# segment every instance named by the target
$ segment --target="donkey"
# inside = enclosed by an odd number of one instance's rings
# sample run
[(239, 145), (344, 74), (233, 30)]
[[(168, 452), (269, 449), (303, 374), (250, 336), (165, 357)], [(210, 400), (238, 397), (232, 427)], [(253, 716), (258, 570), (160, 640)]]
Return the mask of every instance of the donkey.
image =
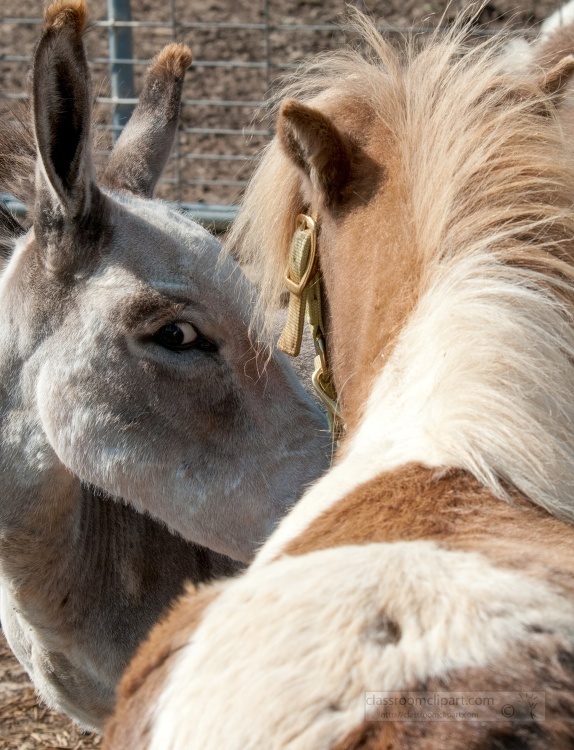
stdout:
[[(306, 486), (327, 466), (328, 439), (322, 414), (301, 388), (281, 353), (268, 354), (264, 371), (252, 317), (252, 290), (239, 269), (208, 232), (168, 206), (150, 199), (169, 153), (177, 123), (183, 76), (190, 63), (190, 51), (180, 44), (168, 45), (151, 63), (138, 106), (111, 155), (100, 185), (96, 184), (91, 157), (89, 73), (83, 41), (86, 13), (84, 0), (61, 0), (48, 7), (32, 70), (32, 111), (37, 157), (32, 227), (25, 234), (4, 210), (1, 215), (4, 259), (0, 279), (0, 567), (2, 626), (12, 649), (29, 673), (42, 698), (86, 727), (100, 729), (113, 706), (116, 684), (138, 644), (184, 586), (233, 575), (244, 566)], [(6, 234), (21, 237), (7, 243)]]
[[(343, 50), (308, 62), (281, 92), (276, 136), (251, 183), (232, 238), (243, 257), (260, 265), (263, 304), (272, 309), (282, 288), (283, 271), (306, 241), (316, 242), (318, 273), (310, 260), (301, 275), (323, 291), (326, 355), (346, 429), (334, 465), (286, 516), (243, 576), (191, 591), (153, 632), (121, 680), (117, 710), (107, 729), (106, 750), (276, 749), (351, 750), (460, 750), (574, 747), (574, 225), (574, 159), (558, 118), (564, 86), (574, 70), (574, 57), (564, 57), (551, 69), (504, 73), (504, 38), (467, 45), (465, 25), (398, 50), (382, 38), (367, 18), (356, 16), (363, 51)], [(419, 721), (400, 706), (432, 706), (436, 693), (447, 691), (450, 706), (457, 697), (463, 715)]]

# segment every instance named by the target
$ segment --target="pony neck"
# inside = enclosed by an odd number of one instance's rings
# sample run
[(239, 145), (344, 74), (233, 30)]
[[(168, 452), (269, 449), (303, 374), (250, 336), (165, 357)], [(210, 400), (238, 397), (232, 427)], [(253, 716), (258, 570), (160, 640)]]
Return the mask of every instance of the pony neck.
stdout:
[(285, 543), (306, 528), (311, 521), (362, 484), (412, 462), (431, 468), (464, 470), (501, 500), (508, 500), (508, 486), (553, 515), (570, 521), (574, 516), (572, 493), (574, 486), (574, 406), (570, 395), (574, 386), (574, 330), (565, 319), (565, 306), (541, 283), (540, 272), (501, 264), (492, 253), (476, 253), (439, 268), (398, 336), (390, 356), (385, 361), (378, 351), (371, 355), (381, 365), (363, 405), (356, 426), (344, 444), (335, 467), (306, 494), (259, 554), (258, 563), (271, 559)]
[(574, 518), (571, 494), (574, 483), (574, 437), (571, 430), (574, 410), (569, 394), (574, 382), (572, 359), (574, 352), (574, 330), (568, 322), (566, 306), (545, 286), (542, 271), (505, 265), (494, 254), (484, 251), (461, 257), (436, 268), (435, 275), (400, 334), (392, 354), (374, 382), (363, 411), (364, 417), (349, 451), (376, 455), (381, 471), (415, 460), (426, 465), (466, 469), (499, 497), (506, 497), (504, 483), (510, 483), (527, 497), (558, 517)]

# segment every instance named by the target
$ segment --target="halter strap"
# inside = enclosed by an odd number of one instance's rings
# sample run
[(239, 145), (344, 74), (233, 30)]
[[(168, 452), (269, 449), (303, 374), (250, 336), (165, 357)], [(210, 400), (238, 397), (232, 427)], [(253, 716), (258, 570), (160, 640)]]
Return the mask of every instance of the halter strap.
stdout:
[(315, 370), (312, 377), (312, 384), (317, 394), (327, 408), (328, 417), (334, 440), (338, 441), (344, 429), (343, 419), (337, 403), (337, 396), (326, 356), (325, 333), (322, 312), (321, 280), (317, 260), (317, 225), (316, 218), (301, 213), (297, 217), (287, 269), (285, 273), (285, 284), (289, 292), (289, 305), (286, 323), (277, 345), (279, 349), (290, 356), (294, 357), (299, 356), (306, 312), (316, 352), (315, 363)]

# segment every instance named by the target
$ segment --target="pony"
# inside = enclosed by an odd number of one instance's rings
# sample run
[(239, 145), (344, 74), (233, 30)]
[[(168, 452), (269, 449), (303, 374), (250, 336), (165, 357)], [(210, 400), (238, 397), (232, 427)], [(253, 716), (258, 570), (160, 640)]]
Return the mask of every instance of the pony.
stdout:
[(464, 21), (447, 32), (393, 46), (358, 12), (355, 21), (362, 47), (322, 55), (302, 65), (279, 92), (276, 134), (251, 182), (231, 240), (239, 256), (258, 267), (263, 306), (273, 311), (299, 241), (301, 218), (316, 242), (327, 358), (345, 430), (332, 468), (307, 491), (263, 546), (248, 570), (237, 579), (191, 590), (153, 631), (121, 680), (115, 717), (107, 724), (106, 750), (276, 749), (351, 750), (454, 750), (567, 748), (574, 745), (574, 159), (559, 118), (574, 57), (562, 57), (552, 66), (508, 71), (504, 37), (470, 44)]
[[(527, 71), (535, 69), (542, 70), (550, 70), (566, 56), (574, 52), (574, 1), (570, 0), (547, 18), (541, 25), (538, 36), (533, 43), (529, 43), (525, 38), (517, 37), (510, 40), (506, 48), (509, 66)], [(566, 90), (563, 94), (559, 114), (561, 124), (566, 136), (569, 137), (572, 119), (572, 97), (571, 86), (566, 85)]]
[[(251, 326), (253, 292), (234, 260), (220, 254), (220, 243), (199, 225), (152, 197), (176, 132), (183, 78), (191, 60), (187, 46), (168, 44), (151, 63), (137, 108), (115, 146), (99, 184), (94, 176), (90, 130), (91, 92), (83, 36), (87, 12), (83, 0), (59, 0), (48, 7), (32, 68), (33, 146), (15, 138), (12, 154), (21, 184), (26, 183), (21, 171), (34, 153), (35, 185), (32, 226), (26, 233), (5, 209), (0, 215), (3, 232), (0, 283), (0, 577), (2, 626), (12, 650), (27, 670), (43, 700), (84, 726), (100, 730), (113, 707), (117, 682), (141, 640), (189, 580), (195, 584), (233, 575), (242, 569), (305, 487), (327, 467), (329, 442), (322, 413), (301, 388), (283, 354), (269, 352), (264, 373), (260, 365), (262, 349)], [(15, 134), (3, 133), (3, 171), (11, 158), (4, 147)]]

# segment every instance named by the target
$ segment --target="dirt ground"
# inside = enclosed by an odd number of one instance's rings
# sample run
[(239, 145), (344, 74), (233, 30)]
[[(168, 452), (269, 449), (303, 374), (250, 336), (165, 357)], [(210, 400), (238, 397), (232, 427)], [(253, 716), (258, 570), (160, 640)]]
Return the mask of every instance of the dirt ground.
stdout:
[[(176, 0), (168, 3), (157, 0), (132, 0), (133, 20), (167, 22), (170, 26), (134, 29), (134, 55), (143, 62), (174, 38), (188, 42), (192, 47), (196, 63), (187, 79), (184, 97), (190, 99), (258, 102), (264, 99), (282, 69), (311, 53), (339, 46), (346, 39), (343, 32), (317, 28), (289, 30), (277, 27), (286, 24), (327, 24), (339, 21), (345, 9), (345, 0)], [(185, 128), (209, 127), (242, 130), (250, 127), (256, 108), (252, 103), (222, 107), (206, 104), (184, 106), (177, 151), (169, 166), (161, 192), (163, 198), (227, 204), (240, 198), (241, 186), (233, 183), (245, 180), (253, 167), (253, 161), (213, 160), (213, 154), (235, 157), (255, 155), (268, 139), (268, 135), (254, 136), (185, 132)], [(12, 656), (0, 632), (0, 750), (30, 750), (54, 748), (97, 748), (101, 742), (97, 736), (82, 734), (64, 717), (46, 709), (36, 701), (33, 688), (25, 673)], [(16, 18), (39, 18), (42, 10), (42, 0), (0, 0), (0, 84), (0, 90), (13, 94), (25, 90), (28, 62), (16, 58), (30, 56), (39, 27), (5, 21)], [(447, 24), (468, 0), (359, 0), (355, 4), (371, 13), (382, 23), (397, 27), (435, 25), (442, 16)], [(485, 5), (478, 21), (487, 30), (499, 29), (511, 19), (516, 27), (532, 27), (557, 7), (557, 0), (493, 0)], [(267, 16), (272, 25), (268, 38), (260, 28), (182, 28), (181, 23), (206, 22), (259, 24)], [(87, 36), (91, 58), (101, 58), (108, 55), (107, 29), (95, 26)], [(108, 71), (104, 63), (94, 62), (93, 69), (95, 90), (104, 95), (108, 92)], [(93, 20), (106, 18), (106, 0), (87, 0)], [(213, 67), (208, 64), (221, 60), (248, 63), (270, 63), (269, 67)], [(98, 106), (97, 118), (101, 128), (110, 123), (109, 107)], [(178, 189), (172, 185), (179, 171), (188, 182)], [(145, 64), (137, 65), (136, 85), (138, 89)], [(232, 184), (215, 186), (209, 182), (224, 179)], [(256, 127), (265, 131), (270, 125), (264, 122)]]
[[(142, 62), (135, 66), (136, 92), (140, 85), (146, 61), (173, 38), (187, 42), (193, 50), (194, 63), (185, 83), (184, 99), (203, 102), (184, 105), (178, 142), (161, 186), (161, 196), (167, 199), (220, 204), (230, 204), (240, 197), (243, 183), (251, 173), (259, 150), (268, 140), (272, 124), (265, 120), (253, 122), (258, 102), (262, 102), (286, 68), (312, 53), (339, 47), (349, 35), (343, 31), (320, 28), (326, 24), (337, 24), (344, 19), (346, 0), (170, 0), (131, 0), (133, 21), (164, 24), (153, 27), (133, 28), (134, 57)], [(24, 58), (32, 53), (38, 30), (38, 25), (15, 23), (12, 19), (34, 19), (40, 17), (43, 0), (0, 0), (4, 21), (0, 28), (0, 89), (14, 93), (25, 90), (28, 64)], [(369, 12), (382, 25), (392, 29), (418, 28), (449, 23), (460, 9), (469, 5), (471, 0), (350, 0), (353, 4)], [(517, 28), (527, 27), (540, 21), (557, 7), (559, 0), (492, 0), (486, 3), (476, 22), (487, 30), (496, 30), (510, 21)], [(94, 92), (104, 95), (109, 94), (109, 71), (102, 59), (109, 55), (107, 28), (94, 26), (87, 36), (90, 55), (93, 61)], [(103, 152), (111, 146), (109, 105), (98, 105), (97, 120), (103, 134)], [(95, 21), (106, 19), (106, 0), (88, 0), (91, 19)], [(263, 23), (267, 19), (270, 25), (269, 34), (253, 25)], [(196, 130), (207, 127), (225, 132), (201, 133)], [(209, 103), (215, 100), (228, 101), (226, 106)], [(210, 23), (225, 24), (217, 28), (205, 27)], [(251, 28), (237, 28), (236, 24), (252, 24)]]
[(37, 701), (33, 687), (24, 670), (13, 656), (0, 629), (0, 750), (90, 750), (101, 746), (101, 738), (93, 734), (84, 734), (63, 715), (49, 710)]

